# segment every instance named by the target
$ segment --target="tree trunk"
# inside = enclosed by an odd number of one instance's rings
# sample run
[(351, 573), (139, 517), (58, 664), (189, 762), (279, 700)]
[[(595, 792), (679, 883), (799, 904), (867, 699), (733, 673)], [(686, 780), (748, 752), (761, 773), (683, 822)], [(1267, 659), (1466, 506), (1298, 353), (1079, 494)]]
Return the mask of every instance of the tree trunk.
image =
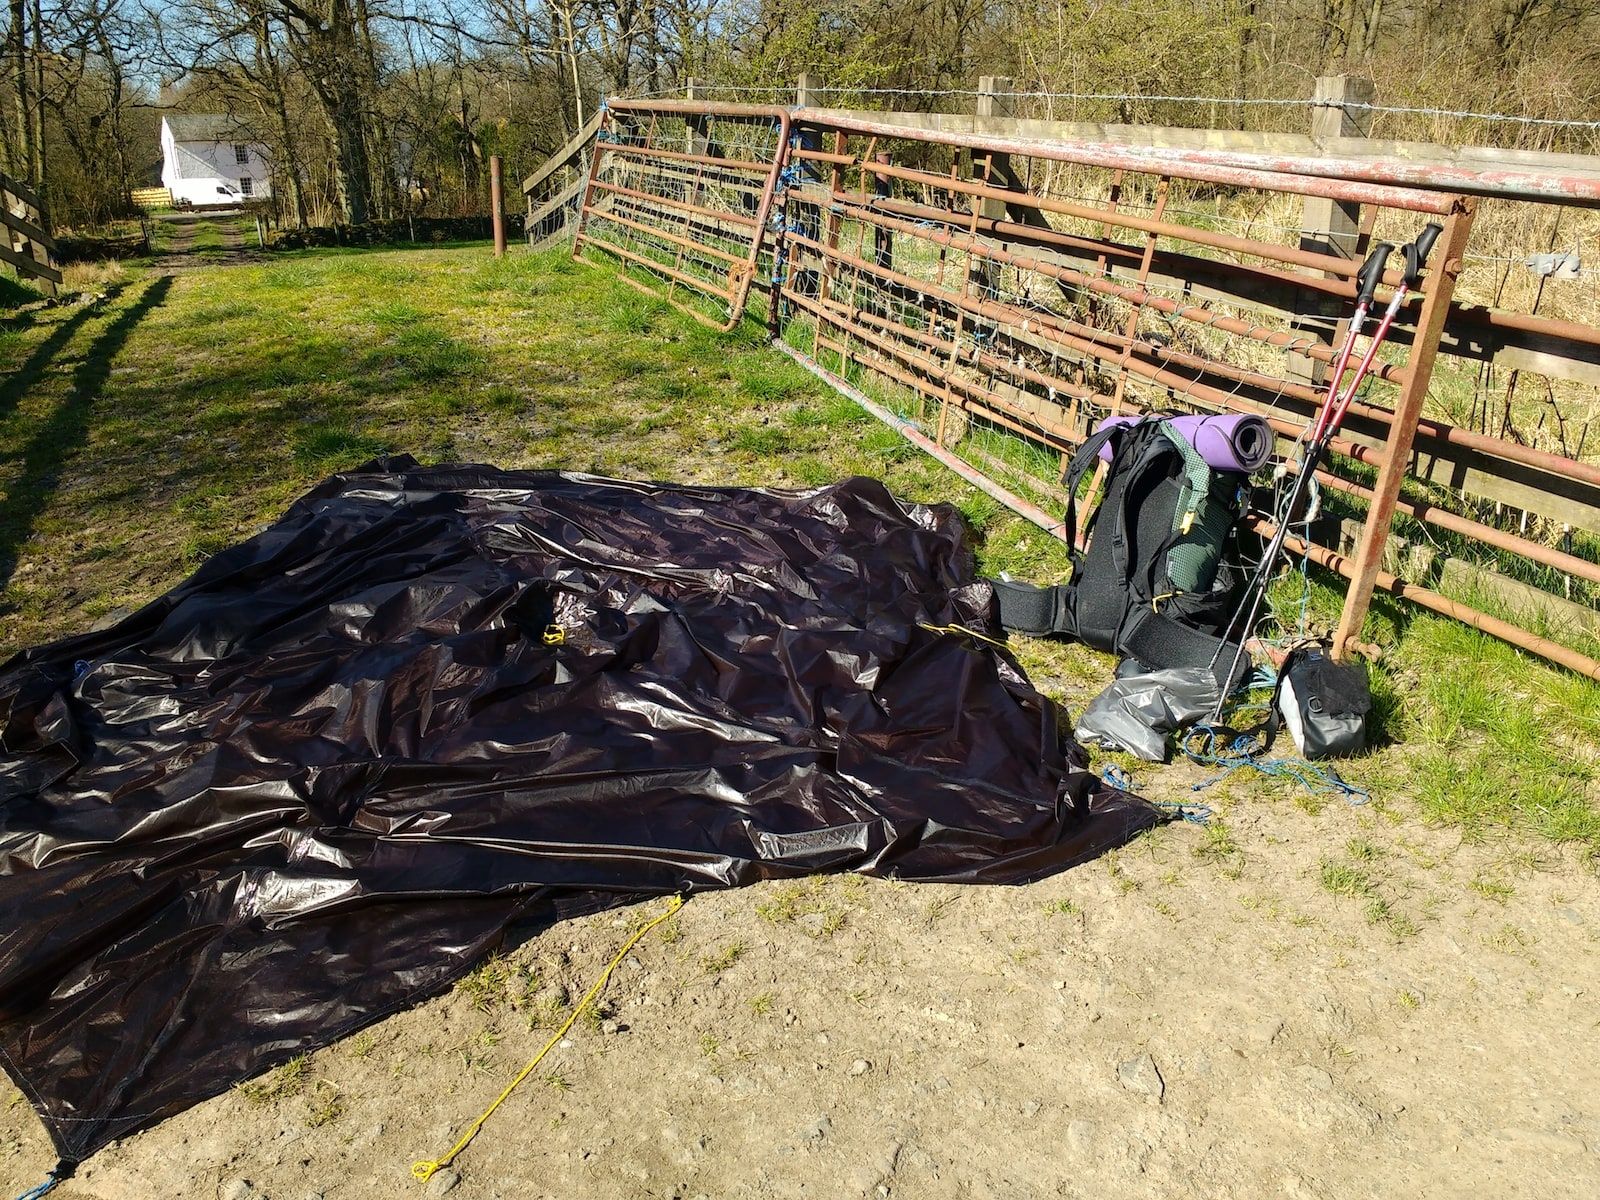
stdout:
[(334, 183), (339, 205), (348, 223), (353, 225), (366, 223), (371, 218), (370, 188), (370, 166), (367, 154), (359, 101), (347, 78), (333, 80), (331, 101), (326, 106), (329, 125), (336, 147), (336, 159), (334, 165)]
[(296, 136), (288, 115), (283, 75), (280, 63), (272, 44), (270, 27), (264, 22), (256, 28), (258, 63), (264, 79), (285, 158), (284, 171), (290, 202), (297, 228), (304, 229), (309, 223), (300, 159), (296, 149)]
[(12, 65), (14, 77), (17, 142), (17, 160), (13, 167), (19, 177), (26, 177), (31, 173), (34, 159), (26, 49), (27, 10), (25, 0), (10, 0)]
[(38, 196), (38, 208), (40, 224), (46, 230), (50, 229), (49, 199), (46, 179), (47, 169), (46, 147), (44, 134), (45, 56), (41, 0), (33, 0), (33, 19), (34, 29), (33, 50), (35, 73), (35, 89), (33, 109), (32, 156), (33, 186)]
[(379, 69), (366, 0), (354, 0), (355, 35), (360, 47), (360, 62), (364, 85), (363, 90), (369, 106), (362, 111), (370, 176), (369, 191), (378, 216), (387, 218), (395, 215), (397, 192), (388, 140), (370, 105), (375, 102), (379, 92)]
[(344, 0), (333, 0), (325, 28), (306, 30), (314, 64), (312, 80), (336, 149), (332, 166), (335, 196), (348, 224), (363, 224), (372, 218), (371, 175), (365, 132), (365, 106), (359, 74), (348, 69), (359, 50), (350, 10)]
[(585, 123), (585, 117), (579, 68), (572, 8), (564, 5), (560, 11), (563, 24), (566, 52), (570, 66), (576, 117), (576, 129), (582, 129)]
[(95, 31), (96, 44), (109, 72), (110, 84), (110, 120), (117, 176), (117, 193), (116, 211), (120, 214), (133, 212), (130, 202), (131, 179), (123, 121), (123, 106), (125, 83), (123, 68), (111, 46), (103, 24), (98, 24)]
[[(1236, 70), (1237, 74), (1236, 93), (1241, 100), (1250, 98), (1250, 66), (1255, 36), (1256, 10), (1256, 0), (1244, 0), (1240, 16), (1239, 43)], [(1246, 126), (1245, 105), (1234, 105), (1234, 127), (1243, 130)]]
[(1371, 0), (1366, 16), (1362, 49), (1363, 62), (1370, 64), (1375, 49), (1382, 18), (1383, 0)]

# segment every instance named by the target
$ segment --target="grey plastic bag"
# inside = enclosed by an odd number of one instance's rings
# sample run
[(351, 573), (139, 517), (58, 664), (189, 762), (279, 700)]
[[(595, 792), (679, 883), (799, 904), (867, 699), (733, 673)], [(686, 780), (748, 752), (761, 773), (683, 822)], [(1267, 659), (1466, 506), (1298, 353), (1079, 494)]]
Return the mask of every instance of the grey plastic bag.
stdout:
[(1184, 667), (1130, 674), (1116, 679), (1085, 708), (1074, 730), (1079, 741), (1106, 749), (1130, 752), (1144, 761), (1165, 762), (1168, 756), (1166, 736), (1206, 716), (1217, 705), (1219, 683), (1213, 671), (1206, 667)]

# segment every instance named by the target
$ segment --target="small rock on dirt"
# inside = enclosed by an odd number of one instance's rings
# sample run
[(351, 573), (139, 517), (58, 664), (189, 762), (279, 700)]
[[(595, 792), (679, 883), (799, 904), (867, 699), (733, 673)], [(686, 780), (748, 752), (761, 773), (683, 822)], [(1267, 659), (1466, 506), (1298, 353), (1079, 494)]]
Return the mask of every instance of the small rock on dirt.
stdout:
[(1124, 1061), (1117, 1068), (1118, 1077), (1124, 1088), (1160, 1102), (1164, 1096), (1165, 1086), (1164, 1081), (1151, 1055), (1147, 1053)]
[(429, 1183), (429, 1194), (436, 1196), (442, 1196), (450, 1192), (460, 1183), (461, 1177), (459, 1173), (451, 1169), (446, 1169), (435, 1174)]
[(893, 1174), (897, 1167), (904, 1147), (901, 1141), (892, 1141), (884, 1149), (874, 1160), (873, 1164), (880, 1177), (887, 1177)]
[(904, 1149), (900, 1161), (913, 1170), (923, 1172), (936, 1178), (939, 1174), (942, 1165), (926, 1151), (919, 1146), (912, 1145)]
[(234, 1178), (224, 1181), (218, 1188), (218, 1200), (267, 1200), (266, 1196), (249, 1180), (242, 1178)]
[(831, 1132), (831, 1120), (828, 1116), (824, 1115), (804, 1129), (801, 1136), (804, 1140), (815, 1143), (819, 1143), (826, 1139)]
[(551, 1008), (558, 1008), (566, 1005), (569, 998), (568, 991), (564, 986), (557, 984), (540, 989), (532, 998), (534, 1005)]
[(871, 1166), (862, 1165), (855, 1168), (850, 1175), (850, 1190), (857, 1194), (870, 1194), (880, 1181), (880, 1174)]
[(862, 1076), (871, 1070), (872, 1066), (871, 1061), (864, 1059), (855, 1059), (848, 1071), (851, 1076)]
[(1093, 1122), (1083, 1119), (1075, 1119), (1068, 1124), (1066, 1134), (1069, 1145), (1077, 1152), (1086, 1154), (1093, 1150), (1098, 1130)]
[(1247, 1039), (1250, 1044), (1259, 1048), (1264, 1048), (1273, 1044), (1284, 1029), (1284, 1020), (1275, 1016), (1263, 1016), (1249, 1023), (1245, 1029)]
[(1334, 1086), (1331, 1074), (1322, 1068), (1309, 1064), (1302, 1064), (1293, 1073), (1298, 1080), (1311, 1090), (1326, 1092), (1332, 1091)]

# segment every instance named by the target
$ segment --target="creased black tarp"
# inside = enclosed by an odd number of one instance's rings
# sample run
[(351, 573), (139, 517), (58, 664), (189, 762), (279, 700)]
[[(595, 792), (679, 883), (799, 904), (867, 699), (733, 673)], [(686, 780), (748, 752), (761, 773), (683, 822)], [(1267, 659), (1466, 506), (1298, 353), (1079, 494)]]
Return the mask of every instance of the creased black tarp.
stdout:
[[(949, 507), (906, 507), (869, 479), (805, 492), (664, 487), (565, 474), (436, 467), (393, 458), (327, 481), (256, 538), (215, 557), (182, 586), (110, 629), (21, 654), (0, 671), (0, 1052), (69, 1160), (439, 989), (513, 933), (643, 895), (845, 868), (918, 880), (1025, 882), (1089, 857), (1153, 822), (1150, 807), (1098, 785), (1047, 702), (1004, 654), (976, 639), (920, 626), (959, 624), (999, 636), (989, 586), (977, 580), (963, 522)], [(552, 622), (567, 631), (562, 645), (540, 636)]]

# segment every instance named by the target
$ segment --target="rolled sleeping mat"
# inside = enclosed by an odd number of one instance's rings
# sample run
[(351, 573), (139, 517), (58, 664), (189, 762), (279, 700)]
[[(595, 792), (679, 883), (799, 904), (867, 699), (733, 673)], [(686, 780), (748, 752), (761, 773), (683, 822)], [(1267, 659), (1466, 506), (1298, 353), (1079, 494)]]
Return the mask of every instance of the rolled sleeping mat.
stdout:
[[(1248, 414), (1187, 414), (1168, 417), (1150, 417), (1139, 415), (1111, 416), (1101, 422), (1097, 429), (1120, 425), (1132, 425), (1144, 420), (1163, 420), (1171, 423), (1175, 431), (1191, 444), (1213, 470), (1251, 473), (1263, 466), (1272, 456), (1275, 442), (1272, 430), (1262, 417)], [(1109, 444), (1100, 450), (1101, 458), (1110, 462), (1112, 450)]]

